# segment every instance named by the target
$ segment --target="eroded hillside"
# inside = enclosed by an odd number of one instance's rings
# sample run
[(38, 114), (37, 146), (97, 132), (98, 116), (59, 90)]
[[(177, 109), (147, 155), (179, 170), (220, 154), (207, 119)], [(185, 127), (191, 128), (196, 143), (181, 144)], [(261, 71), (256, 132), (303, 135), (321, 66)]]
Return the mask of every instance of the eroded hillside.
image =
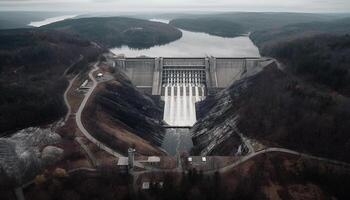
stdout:
[[(316, 155), (342, 160), (349, 161), (350, 157), (347, 153), (350, 150), (348, 133), (350, 129), (350, 102), (348, 98), (331, 93), (326, 90), (322, 90), (307, 83), (288, 73), (282, 71), (275, 65), (270, 65), (261, 72), (256, 75), (238, 81), (228, 88), (215, 96), (209, 98), (199, 105), (199, 110), (203, 110), (208, 111), (206, 115), (200, 115), (201, 118), (194, 128), (194, 141), (207, 141), (216, 140), (215, 133), (223, 130), (224, 126), (216, 121), (224, 118), (231, 131), (236, 133), (235, 128), (245, 135), (262, 143), (268, 146), (275, 146), (287, 148)], [(221, 148), (224, 145), (228, 145), (229, 140), (224, 140), (213, 149)], [(233, 143), (230, 150), (224, 153), (230, 154), (235, 150)], [(204, 150), (200, 148), (196, 152)], [(201, 140), (201, 137), (208, 139)]]
[(138, 153), (149, 155), (160, 155), (165, 153), (156, 147), (162, 143), (164, 132), (161, 124), (162, 118), (162, 109), (155, 103), (153, 99), (139, 92), (125, 75), (117, 70), (114, 74), (115, 80), (110, 81), (99, 85), (92, 100), (87, 107), (83, 117), (86, 125), (90, 131), (97, 138), (104, 143), (121, 152), (126, 153), (128, 148), (134, 146)]

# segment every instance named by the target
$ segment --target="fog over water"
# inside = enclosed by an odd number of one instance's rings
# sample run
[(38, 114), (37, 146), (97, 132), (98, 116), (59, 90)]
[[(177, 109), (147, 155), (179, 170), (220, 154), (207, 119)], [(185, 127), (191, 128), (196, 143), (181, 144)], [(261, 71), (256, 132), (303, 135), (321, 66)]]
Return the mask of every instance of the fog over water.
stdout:
[(31, 22), (28, 24), (29, 26), (38, 27), (42, 26), (56, 22), (61, 21), (67, 19), (73, 18), (77, 16), (78, 15), (66, 15), (62, 16), (48, 18), (40, 21), (35, 21)]
[[(168, 44), (159, 46), (155, 46), (148, 49), (132, 49), (127, 46), (123, 46), (119, 48), (112, 48), (111, 51), (115, 54), (123, 54), (128, 57), (148, 56), (151, 57), (203, 57), (207, 56), (224, 57), (261, 57), (258, 49), (253, 43), (248, 36), (244, 36), (232, 38), (225, 38), (217, 36), (213, 36), (205, 33), (192, 32), (183, 30), (181, 30), (183, 34), (182, 38)], [(168, 21), (164, 20), (153, 19), (150, 21), (157, 21), (161, 22), (168, 23)]]

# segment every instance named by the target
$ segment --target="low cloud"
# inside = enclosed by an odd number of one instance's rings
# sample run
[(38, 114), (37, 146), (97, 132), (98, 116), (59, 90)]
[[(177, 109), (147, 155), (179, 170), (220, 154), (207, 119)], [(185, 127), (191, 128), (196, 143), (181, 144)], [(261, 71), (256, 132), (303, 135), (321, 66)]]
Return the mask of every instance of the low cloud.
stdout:
[(155, 11), (166, 11), (189, 10), (202, 10), (206, 11), (211, 10), (221, 10), (226, 11), (230, 10), (235, 11), (279, 11), (302, 12), (346, 12), (350, 11), (350, 0), (268, 0), (198, 0), (0, 0), (0, 10), (44, 10), (67, 11)]

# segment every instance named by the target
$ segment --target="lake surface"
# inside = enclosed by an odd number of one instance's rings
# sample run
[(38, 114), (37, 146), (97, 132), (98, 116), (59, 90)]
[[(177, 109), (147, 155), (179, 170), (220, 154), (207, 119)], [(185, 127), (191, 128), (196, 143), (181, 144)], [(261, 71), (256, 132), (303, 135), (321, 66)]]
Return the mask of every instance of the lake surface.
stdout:
[(56, 22), (61, 21), (67, 19), (73, 18), (77, 16), (78, 15), (65, 15), (61, 16), (48, 18), (40, 21), (34, 21), (28, 24), (29, 26), (38, 27), (42, 26)]
[[(182, 30), (183, 35), (180, 39), (165, 45), (157, 46), (147, 49), (132, 49), (127, 46), (123, 46), (119, 48), (112, 48), (111, 50), (115, 55), (123, 54), (127, 57), (137, 57), (141, 56), (158, 57), (203, 57), (207, 56), (224, 57), (261, 57), (258, 49), (253, 43), (248, 36), (244, 36), (232, 38), (225, 38), (217, 36), (213, 36), (205, 33), (194, 32)], [(165, 23), (169, 22), (165, 20), (152, 19), (151, 21), (157, 21)]]

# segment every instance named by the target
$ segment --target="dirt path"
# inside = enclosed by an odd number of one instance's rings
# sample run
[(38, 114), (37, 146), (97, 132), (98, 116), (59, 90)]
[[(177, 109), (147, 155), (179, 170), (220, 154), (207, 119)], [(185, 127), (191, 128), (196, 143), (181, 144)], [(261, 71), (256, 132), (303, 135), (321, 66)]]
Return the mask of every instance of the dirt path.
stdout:
[(68, 100), (68, 93), (71, 88), (74, 81), (75, 81), (79, 74), (77, 75), (72, 79), (69, 81), (69, 85), (64, 93), (64, 100), (67, 107), (67, 111), (68, 110), (64, 120), (64, 122), (66, 122), (71, 114), (71, 107)]

